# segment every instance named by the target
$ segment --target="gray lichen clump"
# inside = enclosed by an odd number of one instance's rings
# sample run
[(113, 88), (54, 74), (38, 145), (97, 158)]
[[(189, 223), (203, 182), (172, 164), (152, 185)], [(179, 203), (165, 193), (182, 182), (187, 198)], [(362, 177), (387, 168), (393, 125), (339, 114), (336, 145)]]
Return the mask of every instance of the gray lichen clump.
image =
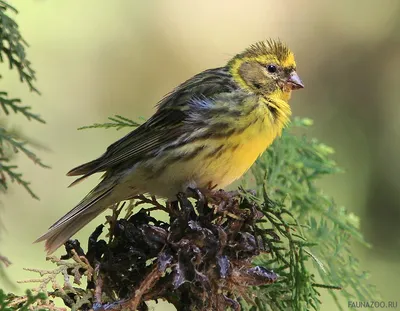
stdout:
[[(126, 219), (111, 221), (111, 237), (109, 242), (99, 238), (104, 226), (99, 226), (90, 237), (88, 251), (84, 252), (77, 241), (69, 241), (66, 245), (68, 254), (63, 259), (70, 257), (74, 249), (80, 256), (85, 256), (98, 275), (94, 280), (88, 283), (88, 289), (97, 292), (91, 302), (81, 307), (80, 310), (148, 310), (147, 301), (163, 299), (171, 303), (179, 310), (225, 310), (230, 307), (234, 310), (240, 310), (240, 299), (250, 302), (254, 301), (249, 287), (263, 285), (275, 282), (279, 276), (266, 267), (255, 266), (251, 264), (255, 256), (268, 251), (266, 245), (278, 240), (272, 233), (268, 234), (256, 224), (264, 217), (257, 205), (243, 198), (236, 192), (226, 192), (220, 191), (207, 198), (200, 194), (194, 207), (184, 194), (178, 194), (178, 203), (163, 206), (156, 201), (142, 197), (143, 202), (153, 202), (153, 209), (162, 209), (169, 212), (170, 222), (166, 223), (153, 218), (147, 210), (143, 209)], [(67, 305), (79, 298), (76, 294), (64, 300)], [(266, 241), (268, 235), (272, 239)]]

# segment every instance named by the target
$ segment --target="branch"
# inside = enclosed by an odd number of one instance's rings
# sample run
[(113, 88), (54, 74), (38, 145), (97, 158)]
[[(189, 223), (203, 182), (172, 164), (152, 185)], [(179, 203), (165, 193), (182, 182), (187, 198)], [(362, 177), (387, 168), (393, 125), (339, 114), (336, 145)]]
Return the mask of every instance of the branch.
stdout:
[(1, 0), (0, 3), (0, 32), (1, 36), (0, 45), (0, 62), (4, 62), (6, 57), (8, 61), (10, 70), (16, 68), (19, 74), (21, 82), (25, 82), (29, 85), (30, 90), (39, 94), (40, 93), (33, 84), (36, 79), (35, 72), (31, 67), (31, 63), (27, 59), (25, 49), (28, 45), (19, 32), (18, 24), (6, 14), (7, 10), (10, 10), (14, 13), (18, 13), (14, 7)]
[(5, 92), (0, 92), (0, 104), (2, 108), (6, 115), (9, 115), (9, 109), (10, 109), (15, 113), (20, 113), (24, 115), (29, 121), (33, 119), (42, 123), (46, 122), (38, 115), (31, 112), (30, 111), (31, 107), (29, 106), (23, 106), (19, 105), (21, 102), (21, 100), (16, 98), (12, 99), (7, 98), (8, 94)]
[[(21, 82), (26, 82), (32, 92), (39, 93), (32, 82), (36, 79), (35, 73), (26, 57), (25, 48), (27, 44), (20, 34), (17, 23), (7, 15), (9, 11), (13, 13), (18, 13), (16, 9), (3, 0), (0, 0), (0, 63), (8, 59), (10, 69), (17, 69)], [(42, 167), (49, 168), (35, 154), (27, 148), (28, 142), (17, 135), (0, 126), (0, 189), (4, 192), (7, 188), (7, 178), (20, 184), (30, 193), (33, 198), (38, 198), (29, 187), (30, 183), (22, 179), (22, 174), (16, 172), (17, 166), (4, 164), (9, 162), (11, 156), (10, 151), (15, 153), (20, 152), (24, 154), (36, 164)], [(29, 120), (35, 120), (44, 124), (44, 120), (38, 115), (31, 112), (29, 106), (24, 106), (20, 105), (20, 99), (14, 98), (8, 98), (7, 92), (0, 92), (0, 105), (6, 115), (9, 115), (10, 111), (24, 115)]]
[(0, 155), (4, 155), (4, 144), (8, 144), (13, 150), (15, 153), (20, 152), (24, 154), (36, 164), (40, 166), (45, 168), (49, 168), (49, 166), (45, 165), (34, 153), (25, 147), (28, 143), (27, 141), (21, 141), (19, 137), (3, 128), (0, 128)]
[(80, 127), (78, 130), (86, 129), (101, 128), (107, 129), (108, 128), (115, 128), (119, 130), (125, 127), (136, 127), (140, 126), (140, 123), (138, 123), (130, 119), (123, 117), (119, 115), (115, 115), (114, 117), (109, 117), (108, 119), (113, 122), (100, 123), (96, 123), (92, 125)]
[(6, 191), (8, 188), (7, 177), (7, 175), (11, 182), (16, 182), (20, 185), (24, 187), (27, 192), (35, 199), (39, 200), (39, 198), (33, 191), (30, 187), (31, 182), (25, 181), (22, 177), (22, 173), (18, 173), (16, 170), (18, 167), (15, 165), (7, 165), (3, 164), (9, 160), (2, 158), (4, 159), (0, 159), (0, 188), (2, 192)]

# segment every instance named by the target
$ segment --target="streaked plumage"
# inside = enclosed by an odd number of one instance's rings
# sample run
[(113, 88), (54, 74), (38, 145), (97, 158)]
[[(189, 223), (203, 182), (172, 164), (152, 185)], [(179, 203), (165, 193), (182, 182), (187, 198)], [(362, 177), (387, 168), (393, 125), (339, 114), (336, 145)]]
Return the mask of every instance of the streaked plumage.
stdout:
[(206, 70), (183, 83), (160, 101), (156, 112), (147, 122), (107, 148), (106, 152), (98, 159), (82, 165), (70, 171), (68, 176), (81, 176), (73, 184), (78, 182), (95, 173), (105, 172), (103, 179), (77, 206), (58, 221), (38, 241), (46, 240), (46, 248), (50, 254), (96, 216), (111, 205), (139, 194), (148, 193), (174, 200), (178, 192), (186, 191), (188, 187), (202, 189), (213, 187), (223, 188), (242, 176), (280, 133), (289, 120), (291, 112), (288, 102), (292, 89), (303, 87), (295, 71), (296, 67), (293, 55), (288, 48), (279, 41), (268, 41), (255, 44), (236, 56), (224, 67)]

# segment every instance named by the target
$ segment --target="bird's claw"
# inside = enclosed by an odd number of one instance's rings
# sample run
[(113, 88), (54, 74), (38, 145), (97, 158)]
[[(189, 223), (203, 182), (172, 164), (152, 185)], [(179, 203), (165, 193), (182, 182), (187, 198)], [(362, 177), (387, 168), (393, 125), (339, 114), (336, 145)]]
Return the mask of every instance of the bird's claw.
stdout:
[(205, 210), (208, 204), (208, 202), (206, 196), (197, 188), (188, 188), (188, 190), (192, 192), (197, 200), (197, 209), (200, 216), (204, 216), (205, 214)]

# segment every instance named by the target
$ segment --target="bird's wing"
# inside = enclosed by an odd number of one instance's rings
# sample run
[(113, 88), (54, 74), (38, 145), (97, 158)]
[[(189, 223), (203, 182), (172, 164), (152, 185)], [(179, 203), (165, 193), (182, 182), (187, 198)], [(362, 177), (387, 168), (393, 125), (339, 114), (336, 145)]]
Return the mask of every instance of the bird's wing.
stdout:
[(195, 76), (176, 88), (175, 90), (160, 101), (157, 112), (146, 122), (139, 127), (108, 147), (106, 152), (99, 158), (71, 170), (67, 175), (72, 176), (84, 175), (71, 184), (71, 186), (81, 180), (95, 173), (105, 171), (122, 163), (128, 162), (132, 165), (145, 158), (156, 153), (161, 149), (177, 140), (181, 136), (187, 133), (187, 129), (184, 125), (194, 106), (189, 104), (193, 98), (204, 98), (212, 102), (212, 98), (221, 93), (228, 93), (237, 88), (236, 84), (232, 80), (229, 73), (223, 68), (208, 70), (200, 74)]

